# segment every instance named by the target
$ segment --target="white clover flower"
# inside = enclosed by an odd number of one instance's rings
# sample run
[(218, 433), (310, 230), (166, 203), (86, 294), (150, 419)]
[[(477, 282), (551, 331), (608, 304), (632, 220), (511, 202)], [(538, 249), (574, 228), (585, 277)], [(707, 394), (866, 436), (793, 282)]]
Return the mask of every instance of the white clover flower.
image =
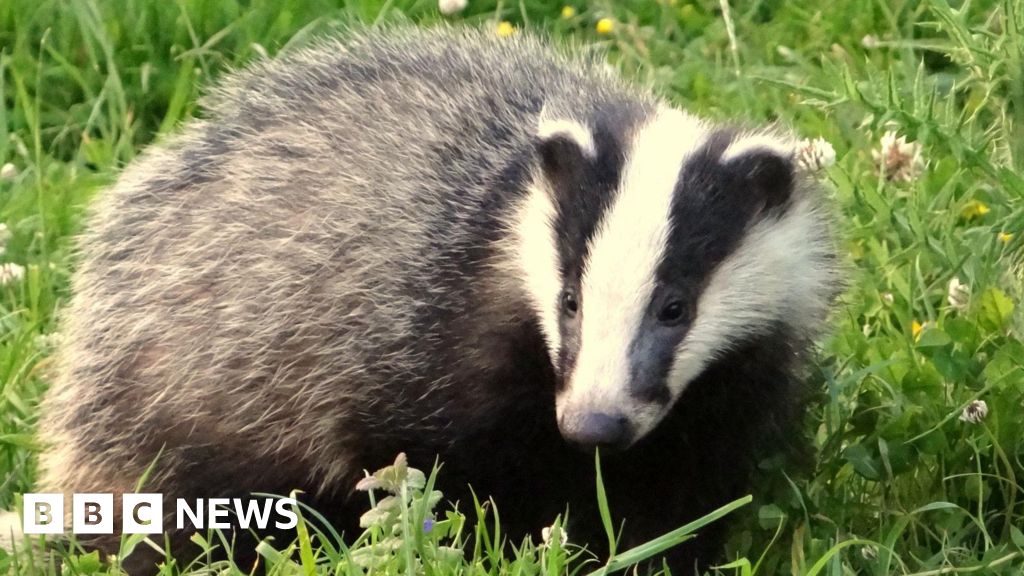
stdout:
[(0, 169), (0, 180), (5, 181), (12, 181), (18, 176), (19, 172), (15, 165), (9, 162), (3, 165)]
[(881, 293), (881, 300), (885, 305), (890, 306), (894, 303), (894, 296), (891, 292), (888, 291)]
[(553, 534), (552, 533), (553, 531), (557, 531), (558, 540), (561, 546), (565, 546), (568, 542), (568, 532), (562, 527), (558, 527), (553, 526), (549, 527), (542, 528), (542, 538), (544, 545), (550, 546)]
[(861, 41), (861, 43), (864, 48), (871, 49), (877, 48), (880, 44), (879, 39), (875, 36), (870, 34), (864, 36)]
[(898, 136), (895, 131), (889, 130), (881, 137), (879, 150), (872, 150), (872, 156), (880, 173), (889, 181), (909, 182), (917, 178), (923, 170), (924, 166), (921, 143), (916, 142), (908, 143), (905, 136)]
[(468, 1), (466, 0), (439, 0), (438, 4), (439, 10), (443, 15), (453, 15), (462, 11), (467, 7)]
[(974, 400), (964, 408), (958, 420), (973, 424), (978, 424), (988, 416), (988, 408), (987, 403), (983, 400)]
[(38, 349), (45, 351), (50, 351), (56, 349), (60, 344), (62, 340), (62, 335), (58, 332), (53, 332), (55, 333), (41, 334), (37, 335), (34, 339), (35, 344)]
[(7, 285), (21, 280), (24, 276), (25, 269), (21, 265), (14, 263), (5, 263), (0, 266), (0, 285)]
[(805, 139), (800, 141), (797, 146), (796, 153), (796, 160), (799, 167), (808, 172), (818, 172), (835, 164), (836, 156), (835, 150), (829, 142), (819, 137), (814, 139)]
[(953, 277), (948, 284), (947, 295), (947, 303), (954, 309), (960, 311), (964, 311), (967, 307), (969, 299), (970, 293), (969, 287), (961, 283), (959, 277)]

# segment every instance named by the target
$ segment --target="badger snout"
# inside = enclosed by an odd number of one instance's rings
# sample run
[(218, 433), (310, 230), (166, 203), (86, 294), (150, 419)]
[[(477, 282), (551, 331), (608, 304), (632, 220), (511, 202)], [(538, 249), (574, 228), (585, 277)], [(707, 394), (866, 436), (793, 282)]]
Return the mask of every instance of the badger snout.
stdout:
[(563, 416), (558, 423), (562, 436), (568, 443), (581, 450), (590, 451), (599, 448), (604, 451), (614, 451), (624, 449), (632, 443), (634, 433), (627, 417), (619, 413), (609, 413), (598, 411), (585, 411), (580, 413)]

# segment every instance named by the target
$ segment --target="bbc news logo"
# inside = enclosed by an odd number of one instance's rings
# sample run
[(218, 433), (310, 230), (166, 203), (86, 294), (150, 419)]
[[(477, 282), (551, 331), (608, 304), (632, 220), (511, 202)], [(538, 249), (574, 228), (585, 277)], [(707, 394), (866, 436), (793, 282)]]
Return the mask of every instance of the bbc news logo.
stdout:
[[(174, 501), (175, 529), (228, 529), (232, 528), (265, 530), (271, 527), (284, 530), (295, 528), (298, 521), (296, 500), (291, 498), (216, 498), (189, 500), (179, 498)], [(164, 515), (164, 496), (156, 493), (124, 493), (120, 499), (121, 521), (120, 532), (127, 534), (162, 534), (165, 529), (164, 523), (170, 517)], [(113, 534), (116, 513), (114, 493), (82, 493), (72, 495), (71, 508), (72, 534)], [(65, 497), (59, 493), (28, 493), (23, 495), (23, 533), (28, 534), (65, 534)]]

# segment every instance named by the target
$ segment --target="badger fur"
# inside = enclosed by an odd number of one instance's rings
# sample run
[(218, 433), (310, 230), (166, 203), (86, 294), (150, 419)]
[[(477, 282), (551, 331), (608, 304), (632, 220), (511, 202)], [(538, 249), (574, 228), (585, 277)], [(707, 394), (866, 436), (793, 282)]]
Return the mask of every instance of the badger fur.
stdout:
[[(718, 125), (697, 119), (613, 75), (598, 57), (565, 54), (526, 34), (507, 39), (471, 29), (397, 29), (349, 32), (236, 73), (215, 88), (202, 118), (143, 154), (95, 204), (81, 245), (55, 381), (43, 407), (42, 491), (128, 493), (159, 454), (144, 491), (191, 499), (303, 490), (312, 504), (351, 533), (366, 498), (352, 493), (358, 478), (404, 452), (422, 469), (442, 460), (441, 486), (450, 501), (471, 502), (469, 489), (494, 498), (508, 534), (536, 533), (568, 508), (574, 542), (603, 543), (595, 502), (592, 447), (603, 446), (604, 476), (614, 516), (625, 521), (622, 548), (650, 539), (749, 491), (748, 475), (767, 442), (794, 417), (799, 356), (826, 311), (834, 283), (832, 242), (821, 193), (794, 163), (794, 143), (786, 134)], [(716, 527), (668, 556), (678, 573), (713, 557), (721, 545)], [(188, 552), (188, 534), (172, 533), (177, 552)], [(91, 545), (116, 551), (117, 538), (99, 537)]]

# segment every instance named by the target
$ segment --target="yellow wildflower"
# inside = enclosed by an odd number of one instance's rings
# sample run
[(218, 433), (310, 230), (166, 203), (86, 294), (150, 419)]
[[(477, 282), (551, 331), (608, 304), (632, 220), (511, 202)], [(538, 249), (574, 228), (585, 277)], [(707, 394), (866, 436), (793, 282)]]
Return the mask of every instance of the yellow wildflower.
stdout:
[(1001, 242), (1005, 244), (1009, 243), (1013, 238), (1015, 234), (1007, 232), (1001, 230), (997, 235), (997, 239)]
[(596, 26), (596, 30), (598, 34), (606, 35), (612, 33), (615, 25), (614, 21), (610, 18), (602, 18), (597, 22)]
[(976, 200), (970, 202), (962, 209), (961, 214), (965, 219), (970, 220), (983, 216), (992, 210), (984, 203)]
[(924, 328), (922, 324), (916, 320), (913, 320), (911, 327), (912, 335), (916, 342), (918, 340)]
[(572, 6), (567, 5), (562, 8), (561, 15), (563, 19), (570, 19), (577, 15), (576, 9)]
[(501, 37), (507, 37), (511, 36), (516, 33), (516, 29), (509, 21), (503, 21), (498, 24), (496, 31), (496, 34)]

